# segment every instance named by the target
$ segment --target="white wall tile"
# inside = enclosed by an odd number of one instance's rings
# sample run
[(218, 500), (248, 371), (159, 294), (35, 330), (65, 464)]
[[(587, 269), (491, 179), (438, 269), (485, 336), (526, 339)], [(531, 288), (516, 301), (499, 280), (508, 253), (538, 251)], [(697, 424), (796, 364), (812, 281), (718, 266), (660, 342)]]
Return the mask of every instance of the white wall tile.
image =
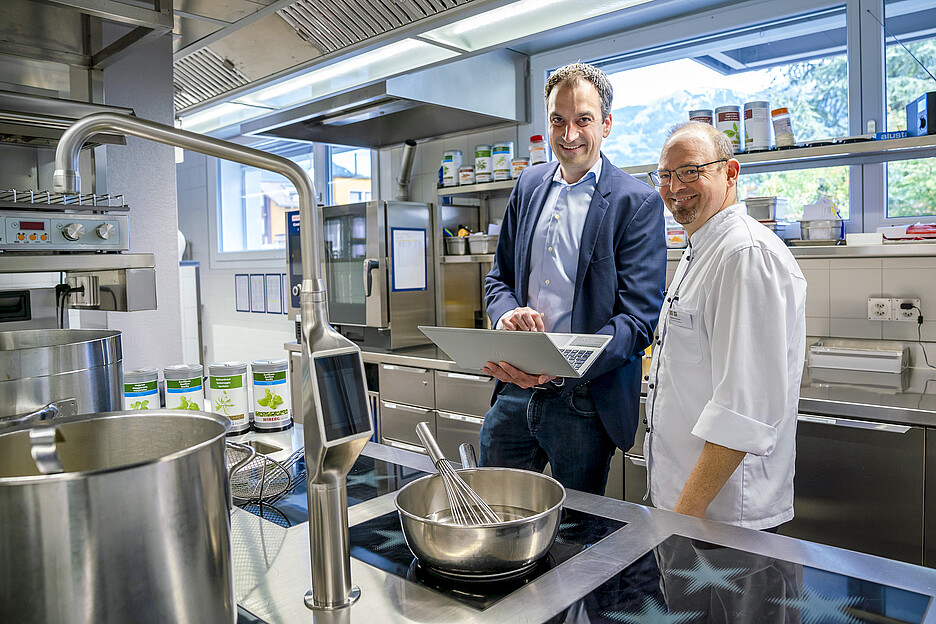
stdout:
[(923, 256), (896, 258), (884, 258), (882, 262), (885, 269), (920, 269), (936, 271), (936, 248), (934, 248), (932, 256)]
[(823, 317), (828, 318), (830, 314), (830, 274), (828, 270), (814, 269), (807, 269), (803, 268), (803, 274), (807, 281), (806, 313), (807, 317)]
[(882, 322), (878, 321), (844, 318), (831, 318), (829, 336), (841, 338), (882, 339)]
[(829, 294), (830, 298), (830, 316), (834, 318), (859, 319), (867, 319), (867, 298), (882, 297), (882, 272), (879, 259), (877, 268), (831, 269), (830, 274)]

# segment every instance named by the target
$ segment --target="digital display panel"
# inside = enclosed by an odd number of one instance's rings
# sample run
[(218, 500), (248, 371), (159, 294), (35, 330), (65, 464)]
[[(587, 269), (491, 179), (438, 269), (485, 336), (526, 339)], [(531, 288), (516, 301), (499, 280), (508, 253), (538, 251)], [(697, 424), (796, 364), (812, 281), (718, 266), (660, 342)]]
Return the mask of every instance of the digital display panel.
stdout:
[(321, 404), (325, 442), (333, 442), (357, 434), (372, 431), (367, 401), (366, 388), (360, 356), (356, 351), (342, 354), (314, 357), (315, 379)]
[(19, 229), (22, 231), (40, 231), (45, 230), (45, 223), (41, 221), (19, 221)]

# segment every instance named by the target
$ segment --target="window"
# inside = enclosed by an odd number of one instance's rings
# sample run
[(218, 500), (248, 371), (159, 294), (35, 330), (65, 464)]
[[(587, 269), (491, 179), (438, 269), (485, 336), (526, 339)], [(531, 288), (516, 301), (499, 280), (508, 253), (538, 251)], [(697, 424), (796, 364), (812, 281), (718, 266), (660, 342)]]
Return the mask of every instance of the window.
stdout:
[[(218, 235), (212, 251), (212, 261), (250, 261), (281, 258), (286, 246), (286, 210), (298, 208), (298, 195), (293, 185), (284, 176), (225, 160), (218, 160), (218, 196), (217, 223), (213, 231)], [(295, 162), (311, 176), (318, 192), (317, 203), (329, 205), (368, 201), (372, 195), (372, 169), (375, 153), (370, 149), (279, 140), (254, 142), (251, 147), (282, 156)]]
[[(222, 159), (219, 163), (220, 194), (218, 251), (223, 254), (235, 252), (247, 252), (285, 249), (285, 210), (298, 207), (298, 195), (293, 185), (285, 177), (278, 174), (228, 161)], [(314, 162), (312, 145), (277, 141), (272, 144), (261, 144), (256, 148), (289, 158), (312, 175)]]
[(372, 156), (372, 150), (364, 148), (358, 148), (332, 145), (328, 147), (328, 169), (327, 174), (328, 196), (327, 204), (336, 205), (368, 201), (372, 198), (372, 178), (371, 174)]
[[(886, 36), (885, 61), (886, 79), (887, 131), (908, 129), (907, 105), (926, 92), (936, 91), (936, 83), (928, 73), (936, 73), (936, 9), (912, 10), (921, 7), (920, 3), (905, 0), (898, 2), (887, 2), (885, 8), (887, 29), (905, 45), (901, 45), (891, 36)], [(890, 162), (887, 166), (887, 218), (915, 217), (936, 215), (936, 158)]]
[(741, 175), (738, 189), (739, 197), (742, 201), (747, 197), (764, 196), (780, 196), (788, 198), (785, 221), (796, 221), (802, 219), (804, 206), (814, 202), (821, 196), (827, 197), (839, 209), (841, 218), (849, 219), (849, 167), (841, 166), (790, 171), (749, 174)]

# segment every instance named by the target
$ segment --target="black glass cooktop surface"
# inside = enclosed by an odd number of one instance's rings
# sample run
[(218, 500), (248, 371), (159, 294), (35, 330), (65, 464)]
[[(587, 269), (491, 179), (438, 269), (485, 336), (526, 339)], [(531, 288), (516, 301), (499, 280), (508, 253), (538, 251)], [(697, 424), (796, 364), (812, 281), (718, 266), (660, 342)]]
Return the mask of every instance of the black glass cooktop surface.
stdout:
[[(406, 484), (426, 474), (425, 472), (361, 455), (356, 461), (346, 478), (348, 503), (349, 507), (397, 490)], [(288, 528), (308, 521), (306, 482), (304, 476), (304, 458), (297, 463), (297, 474), (303, 475), (296, 479), (292, 488), (281, 498), (271, 503), (249, 503), (238, 505), (245, 510)]]
[(440, 592), (450, 598), (480, 610), (487, 609), (498, 601), (622, 527), (625, 523), (575, 510), (563, 508), (557, 539), (543, 559), (526, 574), (517, 578), (490, 582), (464, 579), (452, 580), (421, 566), (406, 544), (397, 511), (391, 512), (350, 527), (351, 556), (389, 573)]
[(569, 623), (610, 624), (863, 624), (920, 624), (931, 601), (929, 596), (811, 567), (678, 536), (672, 536), (569, 608), (561, 621)]

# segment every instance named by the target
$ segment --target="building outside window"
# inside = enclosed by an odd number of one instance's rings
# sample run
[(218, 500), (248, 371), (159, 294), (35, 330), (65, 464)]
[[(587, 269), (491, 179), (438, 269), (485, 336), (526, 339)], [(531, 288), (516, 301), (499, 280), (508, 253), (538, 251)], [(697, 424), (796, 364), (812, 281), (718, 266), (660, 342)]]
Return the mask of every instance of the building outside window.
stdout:
[(372, 178), (371, 174), (372, 154), (371, 149), (331, 145), (328, 149), (328, 205), (337, 205), (367, 201), (371, 200), (372, 192)]

